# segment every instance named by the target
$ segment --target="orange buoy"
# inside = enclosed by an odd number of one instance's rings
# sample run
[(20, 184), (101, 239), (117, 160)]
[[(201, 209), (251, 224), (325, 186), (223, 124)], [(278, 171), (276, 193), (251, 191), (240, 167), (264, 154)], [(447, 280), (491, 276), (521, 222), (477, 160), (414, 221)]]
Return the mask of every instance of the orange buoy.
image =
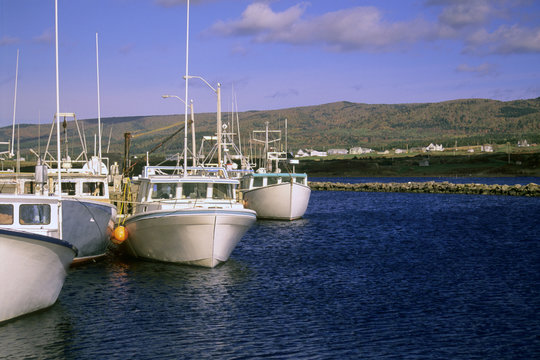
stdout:
[(115, 228), (113, 235), (112, 242), (116, 244), (120, 244), (127, 239), (128, 235), (127, 230), (124, 226), (119, 226)]

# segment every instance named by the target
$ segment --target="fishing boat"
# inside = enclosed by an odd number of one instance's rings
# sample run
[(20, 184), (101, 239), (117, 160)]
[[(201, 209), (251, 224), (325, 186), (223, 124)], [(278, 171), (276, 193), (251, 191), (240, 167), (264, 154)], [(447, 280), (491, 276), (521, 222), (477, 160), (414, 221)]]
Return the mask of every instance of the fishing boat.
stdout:
[[(77, 253), (77, 249), (71, 244), (54, 237), (19, 231), (0, 229), (0, 288), (0, 323), (29, 313), (49, 307), (55, 303), (63, 286), (67, 274), (67, 270), (74, 257)], [(13, 213), (12, 220), (18, 222), (17, 218), (21, 215), (20, 221), (24, 221), (25, 215), (24, 204), (22, 210), (19, 206), (13, 205), (18, 209)], [(0, 220), (6, 222), (7, 216), (1, 215)]]
[[(212, 88), (218, 98), (217, 121), (218, 143), (221, 136), (221, 118), (220, 85), (215, 89), (200, 77), (190, 76), (188, 72), (189, 14), (189, 0), (187, 6), (186, 57), (185, 88), (185, 100), (181, 99), (185, 106), (184, 143), (183, 166), (145, 166), (141, 175), (136, 181), (138, 188), (137, 197), (133, 214), (125, 218), (122, 222), (127, 230), (127, 238), (122, 244), (129, 254), (139, 258), (174, 263), (194, 265), (212, 268), (228, 260), (232, 252), (245, 233), (256, 221), (256, 212), (245, 208), (237, 199), (236, 188), (240, 182), (228, 177), (226, 169), (221, 166), (220, 155), (217, 167), (187, 166), (188, 150), (188, 79), (199, 78)], [(192, 153), (194, 164), (197, 157)]]
[(242, 237), (257, 219), (255, 211), (246, 209), (237, 201), (235, 188), (238, 184), (238, 180), (228, 179), (225, 168), (207, 167), (187, 167), (146, 166), (141, 177), (137, 180), (139, 188), (134, 214), (125, 220), (128, 236), (123, 245), (129, 254), (135, 257), (166, 262), (203, 266), (212, 268), (227, 260)]
[[(288, 159), (286, 151), (280, 151), (276, 146), (272, 149), (270, 145), (281, 141), (281, 130), (269, 130), (267, 121), (265, 130), (254, 130), (252, 141), (264, 144), (263, 154), (265, 154), (264, 162), (258, 170), (244, 175), (240, 181), (240, 190), (245, 206), (255, 211), (259, 219), (293, 220), (301, 218), (307, 210), (311, 192), (308, 183), (307, 174), (294, 172), (296, 161)], [(286, 164), (284, 172), (280, 167), (280, 162)], [(265, 134), (264, 140), (256, 137), (261, 134)], [(272, 134), (278, 135), (271, 139)], [(293, 165), (292, 172), (289, 166)]]
[[(55, 213), (53, 208), (57, 208), (58, 215), (46, 224), (40, 222), (35, 226), (15, 221), (11, 223), (0, 223), (0, 227), (12, 230), (22, 230), (54, 237), (72, 243), (78, 250), (78, 256), (72, 261), (76, 263), (90, 261), (105, 256), (108, 248), (117, 213), (116, 207), (109, 202), (106, 178), (100, 156), (96, 159), (87, 157), (86, 143), (83, 139), (75, 114), (60, 112), (59, 102), (58, 49), (58, 29), (56, 25), (55, 37), (56, 53), (56, 110), (43, 160), (39, 154), (34, 174), (24, 175), (17, 171), (0, 178), (0, 188), (4, 194), (0, 194), (0, 206), (8, 207), (19, 204), (37, 204)], [(67, 139), (67, 119), (73, 118), (81, 140), (81, 153), (72, 162), (66, 145), (63, 158), (61, 153), (60, 118), (64, 119), (64, 138)], [(49, 151), (49, 146), (56, 126), (56, 158)], [(74, 169), (73, 164), (78, 161), (84, 164), (79, 169)], [(58, 23), (57, 1), (55, 1), (55, 23)]]

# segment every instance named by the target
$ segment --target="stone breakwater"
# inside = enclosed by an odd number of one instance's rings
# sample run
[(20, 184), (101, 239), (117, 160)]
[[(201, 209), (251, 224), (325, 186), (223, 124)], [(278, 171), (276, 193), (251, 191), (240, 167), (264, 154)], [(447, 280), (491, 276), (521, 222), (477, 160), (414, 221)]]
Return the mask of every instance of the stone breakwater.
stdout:
[(438, 193), (461, 194), (499, 195), (540, 197), (540, 185), (533, 183), (526, 185), (493, 185), (477, 184), (473, 183), (469, 184), (457, 184), (446, 182), (437, 182), (431, 181), (429, 182), (388, 183), (356, 183), (352, 184), (348, 183), (318, 182), (309, 182), (309, 185), (312, 190), (333, 191), (351, 191), (374, 192), (399, 192), (422, 193)]

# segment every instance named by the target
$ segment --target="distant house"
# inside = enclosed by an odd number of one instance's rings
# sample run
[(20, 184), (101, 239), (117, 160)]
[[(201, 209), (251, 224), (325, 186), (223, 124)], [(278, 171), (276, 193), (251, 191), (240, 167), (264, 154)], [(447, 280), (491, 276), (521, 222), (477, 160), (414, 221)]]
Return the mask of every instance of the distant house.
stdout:
[(426, 147), (424, 148), (424, 152), (437, 151), (444, 151), (442, 144), (435, 144), (431, 143)]
[(377, 152), (377, 154), (389, 154), (389, 150), (384, 150), (386, 151)]
[(349, 154), (364, 154), (374, 152), (372, 149), (368, 148), (356, 147), (354, 147), (349, 150)]
[(326, 157), (328, 155), (327, 152), (324, 152), (313, 150), (310, 151), (310, 156), (315, 156)]
[(481, 145), (481, 151), (484, 152), (493, 152), (493, 146), (491, 145)]
[(348, 154), (348, 150), (344, 149), (329, 149), (327, 152), (328, 155), (344, 155)]
[(519, 141), (518, 142), (518, 147), (528, 147), (530, 146), (527, 141), (528, 140), (521, 140)]
[(395, 152), (396, 154), (407, 153), (407, 150), (403, 149), (395, 149)]
[(306, 150), (301, 149), (296, 153), (295, 157), (299, 157), (318, 156), (327, 156), (327, 152), (323, 152), (310, 149), (306, 149)]
[(467, 152), (470, 153), (474, 153), (474, 149), (468, 149)]
[(306, 150), (299, 149), (295, 156), (296, 157), (306, 157), (310, 156), (309, 152)]

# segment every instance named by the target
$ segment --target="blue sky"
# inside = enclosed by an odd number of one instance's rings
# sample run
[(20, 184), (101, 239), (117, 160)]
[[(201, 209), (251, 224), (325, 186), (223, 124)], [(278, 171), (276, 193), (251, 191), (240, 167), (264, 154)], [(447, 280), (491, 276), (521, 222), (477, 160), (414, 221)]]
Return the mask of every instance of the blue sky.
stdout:
[[(231, 111), (234, 96), (239, 111), (274, 109), (346, 101), (376, 104), (387, 103), (435, 102), (466, 98), (488, 98), (502, 101), (540, 97), (540, 1), (532, 0), (321, 0), (303, 1), (281, 0), (192, 0), (190, 16), (190, 74), (205, 77), (214, 87), (218, 81), (222, 84), (223, 112)], [(99, 32), (99, 48), (101, 117), (183, 113), (183, 104), (175, 99), (161, 99), (160, 94), (173, 94), (184, 98), (186, 0), (59, 0), (60, 112), (75, 112), (80, 119), (97, 117), (95, 36)], [(17, 48), (20, 52), (16, 118), (18, 123), (50, 123), (55, 111), (54, 0), (0, 0), (0, 127), (12, 123)], [(195, 112), (215, 112), (216, 97), (201, 81), (191, 80), (189, 98), (194, 100)]]

